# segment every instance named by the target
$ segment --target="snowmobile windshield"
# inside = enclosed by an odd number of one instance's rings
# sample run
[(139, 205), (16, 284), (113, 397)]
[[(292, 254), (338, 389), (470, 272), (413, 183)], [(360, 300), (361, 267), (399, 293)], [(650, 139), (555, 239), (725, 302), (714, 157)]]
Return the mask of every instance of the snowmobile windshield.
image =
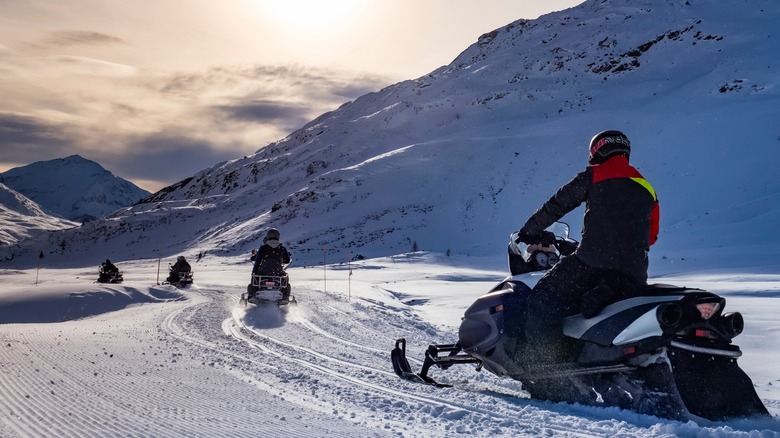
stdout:
[[(548, 253), (553, 253), (560, 257), (560, 254), (554, 245), (544, 246), (538, 244), (530, 245), (524, 242), (518, 242), (518, 232), (515, 232), (510, 235), (509, 249), (511, 253), (521, 256), (525, 262), (529, 262), (533, 253), (541, 251)], [(545, 230), (551, 232), (560, 240), (568, 240), (569, 234), (569, 228), (568, 224), (561, 222), (556, 222)], [(555, 261), (557, 263), (557, 257)]]
[[(552, 268), (560, 259), (562, 255), (559, 250), (557, 243), (552, 245), (528, 244), (524, 242), (520, 242), (518, 238), (518, 232), (510, 234), (509, 251), (509, 258), (510, 272), (514, 275), (521, 273), (546, 270)], [(560, 222), (556, 222), (545, 230), (552, 232), (559, 241), (569, 241), (569, 227), (566, 223)]]

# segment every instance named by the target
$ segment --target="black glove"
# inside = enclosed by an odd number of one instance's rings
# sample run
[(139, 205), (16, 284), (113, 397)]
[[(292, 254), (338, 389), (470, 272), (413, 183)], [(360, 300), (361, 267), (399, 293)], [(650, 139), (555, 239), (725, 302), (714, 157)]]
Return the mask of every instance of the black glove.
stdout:
[(557, 238), (556, 238), (555, 234), (549, 231), (543, 231), (541, 234), (540, 239), (540, 243), (544, 246), (550, 246), (555, 244)]
[(539, 234), (532, 234), (527, 232), (521, 229), (518, 233), (518, 240), (527, 244), (532, 245), (537, 244), (541, 244), (544, 246), (548, 246), (553, 245), (556, 241), (556, 236), (552, 232), (548, 231), (543, 231)]
[(530, 234), (521, 228), (518, 232), (517, 244), (521, 242), (528, 244), (534, 244), (539, 242), (539, 236), (535, 234)]

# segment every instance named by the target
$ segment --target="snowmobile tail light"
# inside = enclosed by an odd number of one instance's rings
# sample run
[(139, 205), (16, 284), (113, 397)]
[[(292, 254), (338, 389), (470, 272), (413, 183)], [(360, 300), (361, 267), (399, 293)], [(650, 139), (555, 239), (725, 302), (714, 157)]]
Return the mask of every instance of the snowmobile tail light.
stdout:
[(696, 337), (711, 338), (715, 338), (709, 330), (697, 329), (694, 333)]
[(630, 346), (624, 349), (624, 355), (632, 355), (636, 353), (636, 347), (634, 346)]
[(696, 306), (701, 315), (702, 319), (709, 320), (720, 308), (720, 303), (697, 303)]
[(491, 314), (503, 311), (504, 310), (504, 306), (503, 304), (499, 304), (492, 308), (491, 309)]

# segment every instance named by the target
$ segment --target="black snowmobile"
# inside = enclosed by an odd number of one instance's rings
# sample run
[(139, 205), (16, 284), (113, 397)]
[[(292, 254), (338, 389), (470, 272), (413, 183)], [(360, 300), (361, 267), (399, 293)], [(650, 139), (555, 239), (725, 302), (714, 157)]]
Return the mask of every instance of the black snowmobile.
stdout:
[(194, 273), (191, 271), (175, 271), (172, 266), (169, 269), (169, 275), (166, 280), (168, 283), (177, 287), (185, 287), (192, 284), (194, 280)]
[(277, 260), (267, 258), (259, 263), (257, 271), (252, 273), (250, 284), (247, 287), (247, 292), (242, 294), (239, 303), (245, 307), (249, 302), (256, 305), (273, 304), (280, 306), (292, 304), (298, 304), (295, 298), (291, 293), (291, 287), (289, 283), (289, 277), (286, 271), (289, 264), (284, 265)]
[(480, 297), (465, 312), (455, 344), (429, 345), (420, 373), (413, 372), (406, 358), (406, 339), (398, 339), (391, 354), (394, 371), (403, 378), (436, 386), (451, 386), (436, 381), (428, 374), (432, 366), (444, 369), (460, 364), (475, 364), (478, 372), (483, 368), (498, 376), (518, 379), (533, 398), (601, 406), (614, 406), (660, 417), (683, 420), (701, 418), (712, 420), (741, 417), (770, 416), (756, 393), (751, 380), (736, 364), (742, 353), (732, 341), (745, 327), (740, 313), (724, 313), (725, 298), (703, 290), (656, 283), (607, 305), (593, 317), (587, 318), (581, 314), (566, 317), (562, 333), (573, 346), (572, 362), (536, 367), (523, 355), (526, 300), (541, 272), (576, 249), (577, 242), (568, 238), (568, 226), (555, 233), (558, 238), (554, 246), (543, 248), (519, 244), (515, 233), (510, 237), (509, 258), (511, 276)]

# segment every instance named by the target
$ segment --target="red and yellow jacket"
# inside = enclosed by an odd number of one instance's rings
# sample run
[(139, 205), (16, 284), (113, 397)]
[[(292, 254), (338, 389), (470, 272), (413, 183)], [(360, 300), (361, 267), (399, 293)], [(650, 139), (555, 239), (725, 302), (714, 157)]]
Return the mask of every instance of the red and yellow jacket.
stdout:
[(654, 189), (638, 170), (629, 164), (627, 157), (618, 154), (601, 164), (589, 166), (565, 185), (528, 219), (522, 230), (531, 235), (536, 235), (584, 202), (586, 206), (580, 244), (575, 254), (584, 263), (592, 267), (608, 270), (616, 270), (644, 283), (647, 277), (647, 252), (650, 246), (656, 242), (659, 228), (659, 205)]

